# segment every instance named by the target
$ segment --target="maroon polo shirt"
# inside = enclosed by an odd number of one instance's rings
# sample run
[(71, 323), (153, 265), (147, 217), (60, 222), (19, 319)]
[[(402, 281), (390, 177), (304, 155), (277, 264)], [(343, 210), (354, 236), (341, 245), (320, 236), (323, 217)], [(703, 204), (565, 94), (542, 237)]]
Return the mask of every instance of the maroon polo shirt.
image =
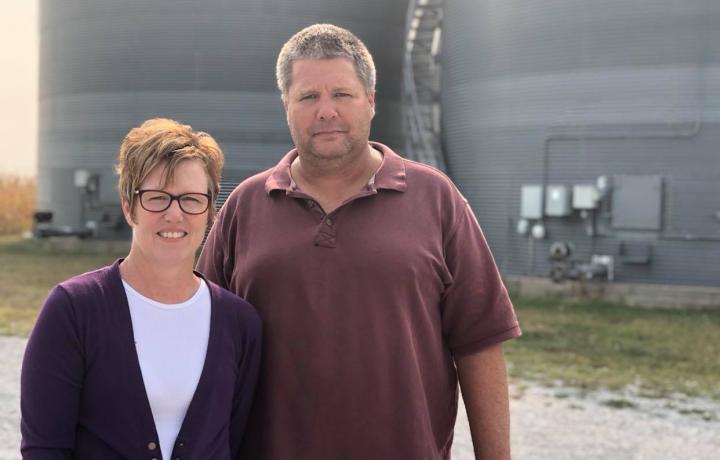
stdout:
[(448, 459), (457, 409), (457, 377), (453, 357), (470, 353), (521, 334), (513, 308), (482, 233), (468, 203), (445, 175), (430, 167), (403, 159), (382, 144), (370, 144), (384, 155), (381, 167), (365, 188), (328, 215), (290, 181), (289, 166), (298, 153), (290, 151), (278, 165), (243, 182), (230, 195), (210, 233), (197, 268), (209, 278), (253, 303), (263, 320), (263, 363), (242, 451), (248, 459)]

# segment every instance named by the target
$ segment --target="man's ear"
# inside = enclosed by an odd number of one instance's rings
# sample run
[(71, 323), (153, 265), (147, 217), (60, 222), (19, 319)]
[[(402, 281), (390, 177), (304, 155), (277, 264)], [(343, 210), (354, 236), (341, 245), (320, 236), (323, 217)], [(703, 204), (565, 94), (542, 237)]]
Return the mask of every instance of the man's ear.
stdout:
[(284, 110), (286, 114), (286, 121), (289, 127), (289, 119), (288, 106), (287, 97), (288, 96), (284, 95), (282, 97), (282, 102)]
[(374, 117), (376, 112), (375, 107), (376, 109), (375, 98), (375, 93), (374, 91), (367, 95), (369, 104), (370, 104), (372, 111), (372, 116)]

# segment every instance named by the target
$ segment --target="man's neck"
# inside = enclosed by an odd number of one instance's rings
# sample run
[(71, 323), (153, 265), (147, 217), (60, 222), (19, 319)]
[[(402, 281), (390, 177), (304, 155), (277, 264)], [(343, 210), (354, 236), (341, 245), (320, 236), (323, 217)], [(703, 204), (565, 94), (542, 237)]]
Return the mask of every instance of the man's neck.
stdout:
[(355, 157), (353, 161), (341, 165), (319, 164), (300, 155), (291, 163), (291, 174), (299, 189), (311, 196), (322, 206), (326, 213), (330, 213), (346, 200), (356, 194), (365, 187), (382, 162), (382, 154), (368, 144), (366, 152)]

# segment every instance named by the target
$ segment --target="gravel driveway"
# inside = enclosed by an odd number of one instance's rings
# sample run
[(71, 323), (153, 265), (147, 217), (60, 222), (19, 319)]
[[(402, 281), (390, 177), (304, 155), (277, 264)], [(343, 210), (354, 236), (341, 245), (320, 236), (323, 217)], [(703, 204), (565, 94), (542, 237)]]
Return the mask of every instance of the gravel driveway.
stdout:
[[(631, 392), (623, 393), (598, 392), (583, 394), (576, 390), (560, 387), (548, 388), (525, 382), (514, 384), (511, 390), (512, 432), (513, 458), (517, 460), (563, 460), (567, 459), (598, 460), (720, 460), (720, 402), (696, 398), (675, 397), (666, 399), (650, 399), (633, 396)], [(19, 460), (19, 371), (25, 340), (11, 337), (0, 337), (0, 354), (2, 361), (0, 368), (0, 460)], [(467, 422), (463, 411), (459, 414), (453, 451), (453, 460), (468, 460), (473, 458)]]

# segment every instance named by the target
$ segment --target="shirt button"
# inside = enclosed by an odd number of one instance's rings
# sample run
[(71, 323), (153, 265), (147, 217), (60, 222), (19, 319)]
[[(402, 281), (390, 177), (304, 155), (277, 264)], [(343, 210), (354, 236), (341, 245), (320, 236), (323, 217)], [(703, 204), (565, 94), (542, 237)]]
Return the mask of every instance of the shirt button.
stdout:
[(184, 445), (184, 442), (179, 442), (179, 447), (184, 447), (185, 443)]
[(149, 442), (147, 446), (148, 450), (152, 451), (156, 449), (157, 448), (157, 444), (156, 443), (151, 441), (152, 442)]
[(333, 224), (332, 220), (330, 218), (326, 218), (326, 223), (328, 226), (332, 226)]

